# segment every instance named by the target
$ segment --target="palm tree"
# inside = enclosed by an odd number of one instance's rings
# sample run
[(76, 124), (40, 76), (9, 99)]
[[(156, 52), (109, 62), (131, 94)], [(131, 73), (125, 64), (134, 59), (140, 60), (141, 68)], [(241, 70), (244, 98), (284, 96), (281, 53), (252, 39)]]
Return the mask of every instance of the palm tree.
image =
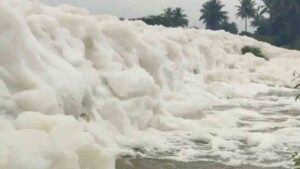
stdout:
[(173, 20), (172, 18), (175, 27), (180, 26), (184, 27), (188, 26), (188, 22), (187, 15), (183, 12), (186, 12), (181, 8), (178, 7), (174, 9), (173, 12)]
[(200, 11), (202, 14), (199, 20), (204, 20), (202, 21), (206, 24), (206, 28), (209, 29), (216, 30), (220, 28), (220, 24), (227, 21), (228, 18), (227, 13), (227, 12), (222, 10), (222, 9), (224, 6), (221, 2), (220, 0), (210, 0), (208, 1), (202, 5), (202, 9), (200, 9)]
[(162, 11), (164, 11), (164, 15), (167, 16), (172, 17), (173, 15), (173, 9), (170, 7), (167, 8)]
[(255, 2), (252, 0), (240, 0), (240, 5), (236, 6), (238, 10), (237, 14), (235, 15), (238, 17), (240, 17), (245, 20), (245, 30), (247, 33), (247, 27), (248, 19), (254, 17), (255, 17), (256, 12), (255, 7)]
[(265, 13), (269, 11), (269, 9), (267, 7), (263, 6), (257, 6), (259, 7), (255, 10), (255, 14), (253, 18), (253, 21), (251, 21), (251, 26), (254, 27), (258, 27), (265, 23), (267, 19), (266, 18), (264, 15)]
[(169, 27), (174, 27), (173, 22), (172, 24), (173, 13), (173, 9), (169, 7), (169, 8), (164, 9), (163, 15), (162, 13), (161, 15), (161, 19), (165, 21), (162, 22), (165, 23), (162, 25)]
[(172, 9), (174, 8), (168, 8), (164, 9), (164, 13), (160, 15), (162, 16), (162, 18), (164, 21), (164, 25), (170, 27), (184, 27), (188, 26), (188, 21), (187, 16), (182, 8), (176, 7), (178, 8)]

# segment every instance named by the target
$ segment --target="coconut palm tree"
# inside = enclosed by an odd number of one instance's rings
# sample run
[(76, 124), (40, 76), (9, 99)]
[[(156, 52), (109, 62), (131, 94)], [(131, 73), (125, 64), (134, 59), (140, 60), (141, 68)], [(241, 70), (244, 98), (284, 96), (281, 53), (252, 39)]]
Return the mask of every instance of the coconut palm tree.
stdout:
[(169, 8), (164, 9), (162, 15), (161, 13), (160, 17), (162, 21), (164, 26), (170, 27), (174, 27), (174, 26), (172, 22), (173, 14), (173, 9), (171, 7), (167, 7)]
[(208, 1), (202, 5), (202, 9), (200, 9), (200, 11), (202, 14), (199, 20), (201, 20), (206, 24), (206, 28), (209, 29), (216, 30), (220, 28), (220, 24), (226, 22), (228, 18), (227, 13), (227, 12), (222, 10), (222, 9), (224, 6), (221, 2), (220, 0), (210, 0)]
[(252, 0), (240, 0), (240, 5), (236, 6), (238, 11), (236, 15), (236, 16), (241, 18), (245, 20), (245, 30), (247, 33), (247, 27), (248, 29), (247, 23), (248, 25), (248, 19), (253, 18), (251, 17), (255, 17), (256, 12), (255, 7), (255, 2)]
[(173, 17), (172, 21), (173, 21), (175, 27), (182, 26), (180, 27), (184, 27), (188, 26), (188, 22), (187, 15), (183, 12), (186, 12), (181, 8), (178, 7), (174, 9), (173, 12)]
[(169, 8), (164, 9), (164, 11), (162, 15), (161, 13), (161, 17), (164, 23), (163, 25), (167, 26), (168, 27), (184, 27), (188, 26), (188, 22), (187, 15), (185, 14), (183, 9), (178, 7), (174, 9), (169, 7)]
[(261, 26), (265, 21), (266, 23), (267, 18), (264, 16), (266, 12), (267, 13), (269, 11), (267, 7), (263, 6), (259, 6), (255, 11), (255, 14), (252, 21), (251, 22), (251, 26), (253, 27), (257, 27)]

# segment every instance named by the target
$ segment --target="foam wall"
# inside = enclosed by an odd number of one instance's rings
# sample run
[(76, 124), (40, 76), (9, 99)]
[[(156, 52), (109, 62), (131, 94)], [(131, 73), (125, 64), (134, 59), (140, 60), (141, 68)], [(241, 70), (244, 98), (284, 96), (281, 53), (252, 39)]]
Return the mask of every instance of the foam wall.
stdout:
[[(205, 30), (170, 28), (159, 26), (148, 26), (141, 22), (120, 21), (116, 17), (91, 15), (85, 10), (65, 5), (57, 7), (49, 7), (35, 1), (5, 0), (0, 2), (0, 165), (0, 169), (99, 169), (113, 169), (115, 157), (122, 152), (131, 153), (125, 147), (131, 144), (147, 144), (151, 143), (164, 147), (156, 133), (180, 130), (191, 130), (197, 125), (185, 118), (197, 114), (201, 115), (201, 111), (232, 96), (253, 96), (259, 92), (267, 90), (268, 86), (288, 87), (293, 71), (299, 71), (300, 56), (299, 52), (282, 49), (245, 37), (233, 35), (222, 31), (216, 32)], [(260, 47), (270, 61), (255, 57), (251, 54), (241, 55), (240, 49), (246, 45)]]

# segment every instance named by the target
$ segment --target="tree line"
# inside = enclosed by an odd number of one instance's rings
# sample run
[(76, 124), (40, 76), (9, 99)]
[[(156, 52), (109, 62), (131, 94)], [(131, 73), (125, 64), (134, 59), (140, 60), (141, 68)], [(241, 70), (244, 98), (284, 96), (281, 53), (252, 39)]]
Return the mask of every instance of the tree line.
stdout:
[[(300, 0), (263, 0), (263, 5), (258, 6), (254, 0), (240, 0), (238, 5), (236, 6), (237, 10), (236, 17), (241, 18), (245, 21), (245, 29), (239, 34), (243, 35), (250, 36), (259, 40), (267, 42), (277, 46), (295, 49), (300, 49)], [(203, 4), (200, 10), (200, 15), (199, 20), (205, 24), (206, 29), (217, 30), (224, 30), (235, 34), (239, 33), (235, 22), (229, 22), (228, 12), (224, 10), (225, 5), (219, 0), (209, 0)], [(176, 7), (178, 8), (166, 8), (161, 14), (131, 19), (129, 20), (141, 20), (150, 25), (162, 25), (168, 27), (188, 27), (189, 22), (188, 17), (183, 8)], [(249, 27), (250, 26), (255, 29), (254, 33), (247, 32)], [(250, 19), (250, 24), (248, 24)]]
[(168, 27), (187, 27), (189, 22), (190, 21), (186, 18), (188, 17), (187, 15), (182, 8), (177, 7), (175, 8), (168, 8), (164, 9), (162, 14), (157, 15), (153, 15), (145, 17), (130, 19), (131, 20), (141, 20), (146, 23), (150, 25), (162, 25)]

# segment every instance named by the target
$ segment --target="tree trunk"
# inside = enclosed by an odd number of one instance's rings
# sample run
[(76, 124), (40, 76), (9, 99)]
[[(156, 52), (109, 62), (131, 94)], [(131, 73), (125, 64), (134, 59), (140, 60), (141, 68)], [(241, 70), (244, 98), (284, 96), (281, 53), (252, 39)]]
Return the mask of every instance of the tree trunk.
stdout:
[(247, 32), (247, 16), (245, 19), (245, 32)]

